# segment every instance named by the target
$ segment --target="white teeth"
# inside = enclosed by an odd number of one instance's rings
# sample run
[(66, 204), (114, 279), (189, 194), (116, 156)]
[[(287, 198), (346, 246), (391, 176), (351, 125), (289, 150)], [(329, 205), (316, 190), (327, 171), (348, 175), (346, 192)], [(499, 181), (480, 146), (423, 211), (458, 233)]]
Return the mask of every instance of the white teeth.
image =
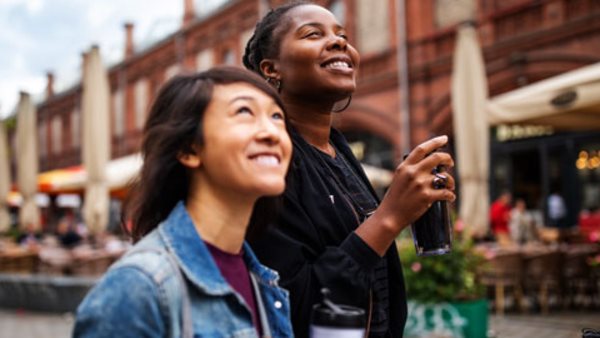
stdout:
[(259, 155), (252, 160), (256, 161), (259, 165), (270, 166), (276, 166), (279, 164), (279, 160), (276, 156), (268, 155)]
[(349, 64), (347, 62), (341, 61), (336, 61), (329, 63), (325, 66), (326, 68), (341, 69), (346, 69), (350, 68)]

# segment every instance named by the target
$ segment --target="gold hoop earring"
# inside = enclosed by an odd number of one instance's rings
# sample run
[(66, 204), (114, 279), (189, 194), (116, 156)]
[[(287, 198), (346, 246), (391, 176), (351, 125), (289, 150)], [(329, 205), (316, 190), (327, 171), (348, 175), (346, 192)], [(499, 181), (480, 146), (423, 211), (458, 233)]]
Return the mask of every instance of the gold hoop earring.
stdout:
[[(347, 109), (351, 103), (352, 99), (352, 95), (350, 95), (346, 103), (343, 107), (339, 109), (332, 109), (333, 114), (334, 113), (338, 113), (343, 111)], [(334, 107), (335, 108), (335, 104)]]

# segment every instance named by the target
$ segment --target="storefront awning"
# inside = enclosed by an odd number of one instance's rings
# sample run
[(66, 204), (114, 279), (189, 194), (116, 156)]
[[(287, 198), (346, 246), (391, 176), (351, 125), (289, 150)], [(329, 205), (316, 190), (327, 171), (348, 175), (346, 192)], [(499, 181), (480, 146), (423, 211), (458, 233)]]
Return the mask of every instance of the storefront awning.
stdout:
[(521, 88), (492, 98), (488, 104), (489, 121), (491, 125), (508, 124), (526, 124), (547, 125), (559, 130), (600, 130), (600, 63), (596, 63)]
[[(38, 191), (44, 193), (53, 194), (80, 192), (84, 190), (87, 177), (86, 171), (83, 166), (75, 166), (53, 170), (38, 174)], [(108, 186), (111, 191), (122, 190), (131, 180), (135, 178), (142, 164), (141, 154), (137, 153), (110, 161), (106, 167), (108, 180)]]
[(53, 170), (41, 173), (38, 176), (38, 192), (49, 193), (70, 192), (79, 190), (79, 182), (85, 181), (85, 172), (82, 166), (75, 166), (71, 167)]

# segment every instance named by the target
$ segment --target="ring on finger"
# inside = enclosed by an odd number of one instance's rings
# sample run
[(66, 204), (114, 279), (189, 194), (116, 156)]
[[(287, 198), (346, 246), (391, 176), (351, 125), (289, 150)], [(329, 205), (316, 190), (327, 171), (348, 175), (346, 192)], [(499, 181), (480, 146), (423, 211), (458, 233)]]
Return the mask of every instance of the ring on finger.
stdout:
[(433, 179), (432, 181), (432, 185), (433, 189), (442, 189), (446, 188), (447, 180), (446, 176), (443, 175), (438, 173), (439, 174), (435, 174)]

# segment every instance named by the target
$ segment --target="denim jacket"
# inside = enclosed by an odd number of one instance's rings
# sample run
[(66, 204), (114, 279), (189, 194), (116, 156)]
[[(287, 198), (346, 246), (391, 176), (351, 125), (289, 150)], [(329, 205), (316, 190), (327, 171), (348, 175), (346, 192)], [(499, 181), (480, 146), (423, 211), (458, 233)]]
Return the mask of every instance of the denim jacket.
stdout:
[[(73, 337), (180, 337), (182, 324), (181, 280), (177, 278), (177, 271), (170, 262), (167, 252), (171, 252), (174, 260), (183, 274), (188, 291), (194, 337), (257, 337), (256, 331), (253, 326), (251, 311), (241, 297), (224, 279), (206, 246), (199, 236), (183, 203), (179, 202), (165, 221), (133, 247), (131, 252), (114, 264), (78, 307)], [(277, 285), (278, 273), (260, 264), (248, 244), (244, 243), (244, 259), (251, 274), (257, 282), (261, 294), (256, 303), (263, 302), (267, 318), (262, 318), (262, 323), (267, 325), (273, 337), (293, 337), (290, 320), (288, 292)], [(180, 297), (171, 297), (174, 293)]]

